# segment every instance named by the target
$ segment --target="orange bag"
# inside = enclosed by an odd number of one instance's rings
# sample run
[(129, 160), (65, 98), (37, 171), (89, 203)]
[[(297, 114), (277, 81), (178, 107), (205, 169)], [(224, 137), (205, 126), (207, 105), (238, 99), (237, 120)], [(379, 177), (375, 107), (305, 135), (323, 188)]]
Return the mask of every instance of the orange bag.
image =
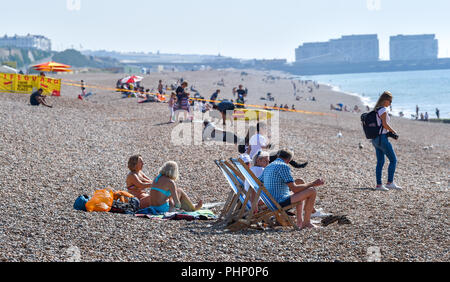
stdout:
[(114, 197), (114, 193), (110, 190), (104, 189), (102, 190), (97, 190), (94, 192), (94, 196), (86, 203), (86, 210), (89, 212), (109, 212), (111, 209), (113, 203)]

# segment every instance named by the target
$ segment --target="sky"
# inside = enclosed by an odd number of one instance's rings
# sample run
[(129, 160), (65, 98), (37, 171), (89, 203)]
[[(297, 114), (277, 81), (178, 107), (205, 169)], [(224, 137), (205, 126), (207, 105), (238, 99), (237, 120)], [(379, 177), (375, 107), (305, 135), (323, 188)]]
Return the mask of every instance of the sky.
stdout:
[(295, 60), (295, 48), (306, 42), (319, 42), (354, 34), (378, 34), (380, 45), (380, 59), (385, 60), (389, 59), (389, 36), (401, 34), (435, 34), (439, 42), (439, 57), (450, 57), (450, 19), (448, 15), (450, 8), (450, 0), (236, 0), (119, 0), (15, 0), (2, 5), (2, 15), (0, 19), (0, 36), (35, 34), (44, 35), (52, 40), (52, 49), (59, 51), (70, 48), (81, 50), (103, 50), (191, 54), (221, 55), (235, 58), (254, 59), (280, 59)]

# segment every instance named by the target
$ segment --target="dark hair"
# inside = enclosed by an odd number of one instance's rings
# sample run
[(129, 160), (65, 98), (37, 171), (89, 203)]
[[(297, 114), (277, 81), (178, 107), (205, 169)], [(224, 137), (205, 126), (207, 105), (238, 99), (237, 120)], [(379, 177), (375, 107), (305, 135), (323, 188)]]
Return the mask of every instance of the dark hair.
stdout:
[(280, 150), (278, 153), (278, 157), (283, 159), (286, 160), (292, 160), (294, 154), (292, 154), (294, 153), (288, 150)]
[(266, 123), (264, 122), (258, 122), (256, 128), (256, 130), (259, 134), (261, 127), (265, 128), (266, 127)]

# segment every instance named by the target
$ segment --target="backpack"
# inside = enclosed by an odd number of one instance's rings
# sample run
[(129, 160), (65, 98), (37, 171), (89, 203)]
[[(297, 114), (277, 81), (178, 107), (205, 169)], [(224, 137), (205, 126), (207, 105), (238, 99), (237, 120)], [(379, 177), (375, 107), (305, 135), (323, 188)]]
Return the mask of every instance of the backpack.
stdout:
[(80, 195), (75, 201), (73, 206), (75, 210), (86, 211), (86, 206), (85, 206), (88, 201), (89, 201), (90, 197), (86, 195)]
[(378, 125), (377, 119), (379, 107), (370, 112), (361, 114), (361, 119), (362, 125), (366, 138), (369, 139), (374, 139), (380, 135), (381, 135), (382, 129), (383, 129), (382, 125)]

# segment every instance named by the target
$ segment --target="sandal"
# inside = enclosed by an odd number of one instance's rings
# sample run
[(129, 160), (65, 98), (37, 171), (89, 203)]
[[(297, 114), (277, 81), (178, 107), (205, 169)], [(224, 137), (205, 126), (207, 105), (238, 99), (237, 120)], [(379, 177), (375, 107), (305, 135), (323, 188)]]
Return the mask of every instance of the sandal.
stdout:
[(335, 216), (331, 215), (326, 217), (321, 220), (321, 224), (324, 226), (327, 226), (339, 220), (340, 218), (339, 216)]
[(347, 215), (342, 215), (344, 216), (340, 216), (340, 218), (338, 220), (338, 224), (351, 224), (351, 221), (345, 216)]

